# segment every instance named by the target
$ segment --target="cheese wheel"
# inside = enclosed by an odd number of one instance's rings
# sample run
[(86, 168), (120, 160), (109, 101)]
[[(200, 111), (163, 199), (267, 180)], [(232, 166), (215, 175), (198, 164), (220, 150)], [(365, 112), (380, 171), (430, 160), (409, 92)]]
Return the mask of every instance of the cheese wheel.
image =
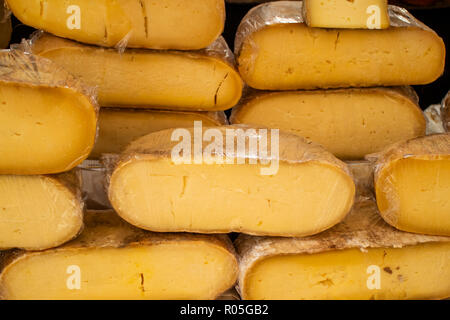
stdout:
[(307, 138), (322, 145), (329, 151), (339, 158), (347, 160), (363, 159), (365, 155), (381, 151), (393, 143), (404, 140), (424, 135), (426, 128), (426, 123), (424, 115), (417, 103), (415, 94), (411, 95), (407, 88), (372, 88), (368, 89), (353, 89), (275, 92), (258, 92), (250, 95), (237, 107), (233, 109), (231, 124), (251, 124), (284, 130)]
[(49, 35), (43, 34), (32, 41), (32, 49), (35, 54), (50, 59), (70, 72), (84, 80), (89, 85), (98, 87), (98, 96), (99, 104), (103, 107), (123, 107), (146, 108), (205, 111), (216, 111), (229, 109), (237, 103), (241, 96), (243, 84), (239, 74), (225, 57), (229, 50), (222, 38), (207, 50), (194, 52), (135, 50), (127, 50), (121, 54), (117, 50), (83, 45), (78, 43)]
[(48, 60), (17, 50), (5, 50), (0, 52), (0, 174), (47, 174), (58, 173), (70, 170), (87, 158), (93, 147), (95, 141), (97, 126), (97, 112), (98, 108), (93, 90), (65, 71)]
[(377, 156), (375, 176), (375, 188), (378, 206), (382, 216), (388, 223), (401, 230), (418, 233), (450, 236), (450, 203), (449, 199), (450, 189), (450, 134), (437, 134), (409, 140), (392, 146)]
[(74, 0), (69, 2), (57, 0), (7, 0), (8, 5), (18, 19), (25, 24), (38, 29), (42, 29), (58, 36), (67, 38), (86, 43), (109, 47), (113, 47), (119, 45), (136, 48), (193, 50), (204, 48), (211, 44), (223, 31), (225, 19), (225, 13), (224, 0), (166, 0), (162, 1), (140, 0)]
[(40, 252), (10, 251), (0, 252), (0, 298), (10, 300), (140, 300), (148, 299), (157, 300), (175, 299), (180, 300), (193, 300), (214, 299), (233, 285), (237, 277), (237, 262), (232, 244), (226, 236), (221, 237), (183, 234), (156, 234), (134, 228), (124, 222), (113, 212), (109, 211), (87, 212), (85, 223), (86, 227), (79, 238), (61, 247)]
[[(176, 137), (180, 131), (170, 129), (147, 135), (131, 143), (117, 161), (111, 162), (108, 193), (111, 204), (122, 218), (134, 225), (147, 230), (162, 232), (183, 232), (218, 233), (239, 232), (259, 235), (302, 236), (317, 233), (329, 228), (343, 219), (352, 206), (355, 194), (355, 187), (346, 165), (319, 146), (306, 141), (300, 137), (279, 131), (277, 143), (275, 132), (265, 133), (251, 128), (230, 126), (205, 128), (203, 137), (213, 135), (216, 142), (223, 140), (223, 147), (216, 145), (216, 150), (208, 154), (211, 147), (206, 138), (201, 143), (195, 129), (184, 129), (182, 142)], [(251, 149), (256, 141), (260, 145), (267, 144), (268, 154)], [(181, 154), (191, 157), (180, 162), (176, 155)], [(180, 144), (188, 147), (178, 151)], [(202, 161), (198, 162), (198, 155), (203, 155)], [(246, 146), (244, 151), (242, 144), (238, 141), (243, 141)], [(200, 145), (203, 153), (197, 152)]]
[(419, 235), (398, 231), (385, 223), (380, 217), (373, 201), (368, 200), (357, 203), (352, 211), (342, 223), (321, 234), (304, 238), (271, 238), (242, 236), (235, 242), (240, 256), (240, 270), (238, 287), (242, 298), (248, 300), (275, 300), (376, 299), (442, 299), (450, 296), (450, 237), (444, 237)]

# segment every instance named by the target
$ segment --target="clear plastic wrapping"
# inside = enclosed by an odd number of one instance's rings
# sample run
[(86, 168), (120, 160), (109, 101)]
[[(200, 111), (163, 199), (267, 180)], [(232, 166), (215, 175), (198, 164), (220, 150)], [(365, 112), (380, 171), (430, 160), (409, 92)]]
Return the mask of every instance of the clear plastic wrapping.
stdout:
[(112, 208), (107, 195), (105, 183), (106, 169), (100, 161), (94, 160), (86, 160), (78, 167), (81, 173), (82, 179), (82, 193), (84, 201), (88, 210), (103, 210)]
[(427, 108), (424, 112), (426, 118), (427, 126), (426, 135), (441, 133), (445, 132), (443, 121), (443, 116), (441, 108), (441, 107), (440, 103), (439, 105), (432, 105)]
[(447, 132), (450, 132), (450, 90), (442, 101), (441, 111), (443, 126)]
[(10, 18), (10, 13), (6, 7), (4, 1), (5, 0), (0, 0), (0, 49), (5, 48), (8, 46), (10, 39), (12, 31), (11, 19)]

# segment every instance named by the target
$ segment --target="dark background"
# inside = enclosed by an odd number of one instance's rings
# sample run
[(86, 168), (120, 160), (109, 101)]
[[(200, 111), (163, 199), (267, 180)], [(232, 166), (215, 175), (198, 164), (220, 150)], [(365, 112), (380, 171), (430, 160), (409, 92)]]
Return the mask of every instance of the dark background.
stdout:
[[(432, 29), (436, 31), (439, 36), (443, 38), (447, 48), (450, 48), (450, 7), (445, 8), (426, 8), (422, 9), (418, 8), (408, 8), (413, 15)], [(447, 53), (446, 60), (446, 64), (445, 73), (438, 80), (431, 84), (423, 86), (413, 86), (420, 97), (420, 104), (423, 109), (427, 108), (431, 104), (439, 104), (450, 88), (450, 83), (449, 56)], [(244, 15), (256, 4), (233, 4), (227, 3), (226, 7), (227, 11), (227, 17), (224, 35), (231, 49), (233, 49), (235, 33), (240, 22)], [(23, 37), (27, 38), (35, 29), (21, 24), (18, 20), (13, 17), (13, 28), (12, 43), (18, 43)]]

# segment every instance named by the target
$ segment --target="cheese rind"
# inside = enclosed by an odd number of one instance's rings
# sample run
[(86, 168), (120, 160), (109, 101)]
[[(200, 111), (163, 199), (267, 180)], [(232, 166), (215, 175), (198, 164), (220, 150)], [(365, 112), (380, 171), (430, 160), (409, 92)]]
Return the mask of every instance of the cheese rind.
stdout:
[[(170, 140), (174, 131), (169, 129), (145, 136), (130, 144), (112, 168), (108, 193), (111, 203), (120, 216), (132, 224), (144, 229), (161, 232), (181, 232), (218, 233), (238, 232), (261, 235), (300, 236), (317, 233), (331, 227), (343, 219), (352, 206), (355, 193), (355, 187), (345, 164), (317, 145), (309, 143), (300, 137), (283, 132), (279, 134), (279, 155), (272, 154), (273, 159), (278, 159), (267, 165), (257, 161), (253, 165), (249, 159), (266, 159), (259, 153), (248, 152), (250, 143), (247, 138), (246, 154), (229, 151), (230, 145), (224, 145), (223, 151), (227, 158), (232, 160), (233, 164), (217, 163), (213, 157), (205, 155), (202, 164), (176, 164), (171, 154), (175, 147), (179, 144), (179, 140)], [(222, 135), (224, 143), (226, 139), (226, 129), (243, 129), (242, 138), (248, 127), (229, 126), (225, 127), (208, 128)], [(279, 166), (269, 175), (263, 175), (261, 169), (275, 168), (277, 160)], [(262, 133), (254, 132), (252, 136), (257, 138), (262, 145)], [(272, 148), (272, 135), (270, 134), (267, 142), (269, 153)], [(192, 157), (196, 154), (193, 142), (189, 147)], [(203, 151), (211, 144), (203, 140)], [(193, 128), (186, 131), (194, 138)], [(220, 149), (215, 151), (220, 154)]]
[(80, 232), (83, 225), (83, 202), (81, 197), (79, 177), (75, 171), (63, 174), (47, 176), (35, 175), (31, 176), (5, 175), (0, 175), (0, 250), (15, 248), (23, 248), (29, 250), (41, 250), (56, 247), (72, 239)]
[(331, 0), (304, 0), (303, 13), (307, 25), (311, 27), (328, 28), (342, 28), (351, 29), (355, 28), (362, 29), (385, 29), (389, 27), (388, 4), (388, 0), (359, 0), (353, 1)]
[(113, 1), (95, 0), (74, 0), (69, 3), (58, 0), (39, 1), (35, 0), (6, 0), (9, 6), (17, 18), (25, 24), (38, 29), (42, 29), (58, 36), (67, 38), (86, 43), (110, 47), (120, 45), (124, 40), (127, 47), (140, 48), (163, 49), (195, 50), (204, 48), (211, 44), (223, 32), (225, 17), (224, 0), (167, 0), (161, 1), (139, 0), (117, 0)]
[[(268, 238), (241, 236), (235, 243), (240, 256), (240, 270), (238, 287), (242, 298), (247, 300), (316, 299), (442, 299), (450, 296), (450, 238), (412, 234), (396, 230), (383, 221), (376, 210), (376, 204), (372, 201), (363, 201), (357, 203), (352, 211), (341, 224), (321, 234), (304, 238)], [(378, 287), (376, 279), (380, 280)]]
[(64, 70), (45, 59), (17, 50), (4, 50), (0, 55), (0, 148), (2, 152), (0, 159), (0, 174), (47, 174), (58, 173), (70, 170), (86, 159), (93, 147), (95, 141), (97, 126), (97, 112), (98, 108), (93, 91)]
[(375, 188), (378, 206), (382, 216), (388, 223), (401, 230), (418, 233), (450, 236), (450, 203), (449, 199), (450, 189), (450, 133), (427, 136), (414, 139), (394, 145), (378, 155), (375, 174)]
[(302, 91), (293, 92), (255, 93), (244, 100), (239, 106), (234, 108), (230, 121), (233, 124), (250, 124), (285, 130), (304, 137), (322, 145), (329, 151), (339, 158), (349, 160), (363, 159), (368, 154), (381, 151), (393, 143), (420, 136), (425, 134), (426, 122), (423, 113), (414, 98), (410, 97), (402, 88), (371, 88), (369, 89), (352, 89), (330, 90)]
[[(431, 30), (416, 20), (405, 11), (395, 7), (390, 7), (393, 23), (391, 28), (382, 30), (333, 29), (309, 28), (297, 15), (295, 10), (301, 10), (301, 2), (281, 2), (270, 4), (263, 4), (253, 9), (241, 23), (236, 36), (235, 47), (239, 72), (246, 83), (251, 87), (262, 90), (290, 90), (323, 88), (416, 85), (430, 83), (436, 80), (444, 71), (445, 57), (445, 46), (443, 40)], [(290, 23), (279, 23), (279, 21), (287, 21)]]
[(4, 4), (4, 0), (0, 0), (0, 49), (5, 48), (8, 46), (10, 39), (12, 30), (11, 21), (10, 17), (5, 16), (7, 15), (6, 10)]
[(204, 126), (214, 126), (227, 124), (227, 120), (224, 112), (187, 112), (155, 110), (151, 110), (116, 108), (102, 108), (99, 114), (99, 132), (97, 140), (93, 150), (89, 156), (90, 159), (98, 159), (104, 153), (121, 153), (128, 144), (140, 137), (150, 133), (166, 129), (173, 128), (194, 127), (194, 121), (201, 121)]
[(243, 84), (238, 72), (224, 59), (224, 53), (228, 49), (223, 39), (214, 44), (220, 51), (211, 48), (202, 52), (193, 52), (134, 50), (128, 50), (121, 54), (115, 50), (88, 46), (71, 41), (44, 34), (32, 42), (34, 53), (43, 57), (48, 58), (82, 79), (89, 85), (98, 87), (98, 94), (99, 104), (103, 107), (119, 106), (124, 107), (183, 110), (194, 111), (217, 111), (229, 109), (237, 103), (241, 96)]
[(44, 299), (60, 300), (75, 299), (153, 299), (157, 300), (174, 299), (190, 300), (195, 299), (213, 299), (231, 287), (235, 282), (237, 275), (237, 262), (231, 242), (226, 236), (219, 237), (199, 235), (179, 234), (156, 234), (134, 228), (124, 222), (113, 212), (88, 212), (86, 216), (86, 227), (79, 238), (61, 247), (41, 252), (8, 252), (0, 253), (0, 298), (13, 300)]

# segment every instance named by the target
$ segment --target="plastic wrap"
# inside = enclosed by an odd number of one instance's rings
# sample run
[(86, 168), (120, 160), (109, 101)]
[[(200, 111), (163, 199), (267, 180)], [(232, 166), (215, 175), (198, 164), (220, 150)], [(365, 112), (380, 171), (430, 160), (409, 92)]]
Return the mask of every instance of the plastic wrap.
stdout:
[[(225, 235), (215, 236), (205, 235), (154, 233), (148, 232), (134, 227), (128, 224), (117, 216), (113, 211), (108, 210), (106, 211), (91, 211), (86, 213), (85, 220), (85, 228), (78, 238), (62, 246), (41, 252), (29, 252), (17, 250), (0, 252), (0, 298), (7, 298), (7, 292), (4, 285), (5, 281), (5, 276), (14, 264), (22, 260), (31, 256), (49, 255), (58, 252), (73, 256), (80, 254), (85, 254), (89, 251), (94, 250), (99, 250), (105, 248), (125, 250), (135, 248), (140, 248), (191, 242), (205, 243), (216, 248), (232, 258), (231, 259), (236, 260), (236, 254), (233, 246), (229, 238)], [(232, 273), (233, 278), (237, 278), (237, 260), (235, 266), (231, 265), (226, 267), (235, 267), (235, 270), (229, 270), (225, 269), (221, 272), (228, 272)], [(229, 283), (228, 287), (222, 289), (222, 292), (217, 292), (217, 296), (231, 287), (235, 283)], [(60, 287), (57, 284), (51, 283), (52, 286)], [(142, 272), (148, 272), (143, 267)], [(211, 290), (216, 290), (220, 288), (211, 288)], [(109, 278), (107, 283), (112, 284)], [(132, 258), (133, 254), (129, 257)]]
[[(42, 32), (36, 32), (29, 41), (30, 46), (35, 54), (48, 58), (61, 65), (67, 70), (80, 77), (90, 85), (98, 87), (99, 104), (103, 107), (122, 107), (185, 110), (190, 111), (220, 111), (233, 107), (241, 98), (243, 83), (235, 67), (233, 54), (222, 37), (218, 38), (212, 45), (205, 49), (195, 51), (155, 50), (129, 49), (119, 54), (115, 49), (111, 49), (85, 45), (68, 40), (55, 37)], [(83, 61), (83, 67), (80, 67), (80, 61)], [(192, 74), (194, 67), (197, 72)], [(66, 55), (71, 55), (70, 60)]]
[[(83, 226), (82, 219), (83, 221), (84, 204), (81, 191), (81, 175), (79, 171), (75, 169), (64, 173), (52, 175), (16, 176), (12, 175), (8, 176), (1, 176), (3, 184), (1, 188), (8, 188), (8, 183), (18, 184), (14, 187), (8, 189), (22, 188), (27, 191), (24, 199), (4, 199), (7, 203), (0, 204), (3, 208), (4, 221), (0, 221), (0, 230), (3, 230), (4, 234), (8, 234), (8, 230), (14, 228), (17, 233), (14, 238), (22, 244), (6, 246), (2, 246), (2, 236), (0, 232), (0, 250), (15, 248), (22, 248), (28, 250), (42, 250), (56, 247), (75, 238), (82, 230)], [(35, 199), (31, 185), (35, 186), (38, 185), (44, 199)], [(23, 213), (18, 216), (14, 216), (15, 207), (20, 200), (19, 207)], [(45, 221), (50, 217), (60, 220), (57, 225), (52, 225), (50, 221)], [(48, 207), (44, 208), (35, 201), (48, 201)], [(66, 205), (67, 207), (56, 209), (58, 205)], [(33, 240), (24, 240), (28, 237), (33, 237)], [(61, 202), (61, 197), (65, 198), (66, 202)], [(30, 208), (36, 208), (37, 211), (30, 211)], [(24, 220), (25, 225), (21, 225), (21, 220)], [(38, 184), (34, 183), (36, 180), (40, 180)], [(10, 195), (14, 196), (14, 190)], [(65, 232), (59, 232), (61, 228)], [(55, 235), (50, 233), (54, 231)]]
[[(267, 26), (288, 23), (305, 23), (302, 13), (303, 9), (303, 1), (278, 1), (259, 5), (251, 9), (242, 20), (237, 31), (235, 41), (235, 53), (239, 54), (243, 41), (253, 33)], [(389, 5), (389, 9), (390, 27), (419, 27), (423, 29), (430, 30), (427, 26), (420, 22), (405, 9), (397, 6)]]
[[(0, 85), (12, 85), (19, 87), (38, 89), (68, 89), (67, 92), (80, 95), (80, 99), (74, 101), (80, 101), (80, 106), (86, 107), (86, 113), (91, 119), (86, 118), (86, 125), (85, 130), (92, 129), (92, 136), (85, 134), (89, 140), (83, 146), (83, 151), (80, 146), (79, 154), (75, 157), (71, 158), (71, 163), (65, 162), (63, 168), (56, 167), (47, 169), (33, 168), (21, 169), (16, 172), (11, 167), (1, 171), (5, 174), (49, 174), (58, 173), (70, 170), (83, 161), (87, 157), (95, 142), (97, 135), (97, 123), (99, 108), (96, 98), (96, 88), (87, 86), (83, 82), (49, 60), (30, 53), (28, 43), (24, 42), (21, 44), (12, 46), (12, 50), (0, 50)], [(87, 104), (82, 106), (82, 102)]]
[(9, 6), (17, 18), (23, 23), (38, 29), (43, 29), (57, 36), (75, 40), (80, 42), (107, 47), (116, 47), (122, 50), (127, 47), (134, 48), (161, 49), (195, 50), (205, 48), (218, 38), (224, 29), (225, 17), (225, 9), (224, 0), (191, 0), (187, 2), (183, 0), (170, 0), (160, 1), (138, 0), (96, 1), (85, 1), (73, 4), (57, 0), (46, 1), (44, 5), (38, 1), (24, 0), (6, 0)]
[(374, 188), (374, 167), (372, 162), (368, 161), (347, 161), (346, 163), (350, 170), (355, 183), (356, 189), (356, 198), (355, 202), (371, 199), (375, 199)]
[(106, 169), (100, 161), (94, 160), (85, 160), (82, 164), (78, 166), (81, 173), (82, 179), (82, 190), (83, 198), (86, 204), (87, 210), (99, 210), (112, 209), (111, 205), (107, 196), (105, 183), (106, 177)]
[(441, 107), (441, 105), (430, 105), (424, 112), (426, 118), (427, 126), (426, 134), (429, 135), (434, 134), (441, 133), (445, 132), (443, 121), (443, 117)]
[(336, 250), (357, 248), (364, 251), (370, 248), (400, 248), (424, 243), (437, 242), (450, 242), (450, 237), (428, 236), (408, 233), (397, 230), (385, 223), (378, 213), (375, 202), (369, 200), (356, 203), (353, 209), (344, 221), (331, 229), (320, 234), (304, 238), (283, 238), (253, 237), (242, 235), (234, 242), (240, 257), (240, 271), (238, 283), (238, 289), (241, 295), (245, 300), (246, 284), (246, 278), (252, 273), (252, 269), (256, 264), (264, 259), (275, 256), (288, 255), (315, 254)]
[(441, 110), (443, 126), (447, 132), (450, 132), (450, 91), (449, 91), (444, 99), (443, 98)]
[(10, 13), (5, 6), (4, 1), (5, 0), (0, 0), (0, 49), (5, 48), (8, 46), (10, 39), (12, 31), (11, 21), (10, 17)]

